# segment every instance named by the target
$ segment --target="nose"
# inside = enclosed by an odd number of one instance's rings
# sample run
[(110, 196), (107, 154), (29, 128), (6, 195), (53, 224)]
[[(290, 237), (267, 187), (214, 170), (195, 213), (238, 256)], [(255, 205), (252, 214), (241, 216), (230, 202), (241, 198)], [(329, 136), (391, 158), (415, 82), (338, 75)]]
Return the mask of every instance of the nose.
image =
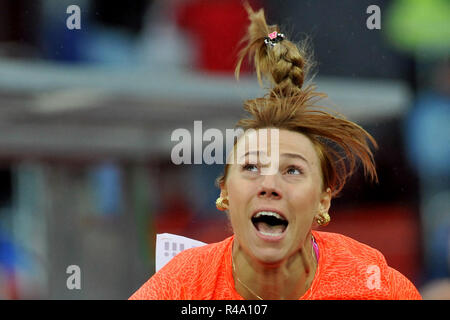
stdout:
[(258, 191), (258, 197), (261, 198), (272, 199), (277, 200), (282, 198), (281, 192), (277, 186), (276, 179), (276, 175), (267, 175), (262, 177), (264, 179), (263, 180)]

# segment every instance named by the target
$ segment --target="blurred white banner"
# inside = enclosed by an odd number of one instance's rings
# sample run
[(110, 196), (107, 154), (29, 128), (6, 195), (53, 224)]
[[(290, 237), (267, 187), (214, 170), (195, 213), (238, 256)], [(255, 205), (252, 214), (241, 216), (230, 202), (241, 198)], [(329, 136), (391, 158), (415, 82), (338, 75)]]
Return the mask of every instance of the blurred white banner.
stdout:
[(159, 271), (162, 267), (166, 264), (177, 254), (182, 251), (187, 249), (201, 246), (206, 245), (206, 243), (185, 237), (168, 233), (161, 234), (157, 234), (156, 241), (156, 260), (155, 272)]

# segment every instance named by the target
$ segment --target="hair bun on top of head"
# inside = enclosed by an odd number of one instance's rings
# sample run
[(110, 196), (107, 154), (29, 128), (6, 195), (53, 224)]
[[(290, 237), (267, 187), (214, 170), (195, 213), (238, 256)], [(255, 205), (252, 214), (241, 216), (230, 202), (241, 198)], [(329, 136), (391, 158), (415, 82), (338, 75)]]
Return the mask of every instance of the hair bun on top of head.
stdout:
[[(249, 113), (250, 117), (239, 120), (236, 126), (243, 129), (276, 128), (290, 130), (304, 134), (311, 140), (317, 151), (320, 161), (324, 190), (329, 186), (332, 190), (332, 194), (335, 198), (343, 188), (346, 181), (358, 168), (357, 160), (361, 160), (365, 175), (378, 182), (374, 158), (367, 140), (377, 148), (377, 144), (374, 138), (361, 127), (341, 114), (322, 106), (316, 105), (317, 101), (327, 97), (325, 93), (315, 92), (316, 87), (313, 83), (303, 87), (305, 80), (312, 65), (305, 41), (299, 47), (281, 35), (277, 25), (267, 25), (263, 9), (254, 12), (249, 5), (245, 3), (250, 22), (247, 32), (243, 39), (246, 44), (239, 54), (235, 73), (237, 80), (243, 59), (248, 55), (253, 61), (259, 81), (262, 87), (262, 76), (270, 81), (273, 86), (265, 97), (250, 99), (244, 102), (244, 109)], [(227, 177), (228, 165), (223, 176), (219, 178), (218, 182), (223, 183)]]
[(259, 83), (262, 85), (262, 79), (263, 77), (269, 80), (275, 88), (292, 90), (301, 89), (312, 65), (312, 61), (308, 52), (306, 42), (298, 46), (287, 39), (285, 35), (281, 33), (277, 25), (268, 25), (264, 14), (264, 10), (260, 9), (255, 12), (246, 1), (244, 5), (247, 11), (250, 22), (247, 32), (241, 42), (246, 42), (246, 46), (240, 51), (235, 72), (236, 78), (239, 78), (240, 68), (244, 58), (248, 56), (253, 59)]

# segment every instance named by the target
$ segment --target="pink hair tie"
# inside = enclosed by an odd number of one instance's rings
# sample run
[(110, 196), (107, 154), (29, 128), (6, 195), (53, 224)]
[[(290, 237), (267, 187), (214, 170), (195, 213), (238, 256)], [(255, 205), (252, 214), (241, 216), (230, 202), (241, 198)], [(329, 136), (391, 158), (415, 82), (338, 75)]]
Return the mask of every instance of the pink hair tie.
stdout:
[(267, 37), (264, 38), (264, 43), (267, 45), (274, 46), (279, 42), (283, 40), (285, 36), (281, 33), (279, 33), (276, 31), (269, 33)]

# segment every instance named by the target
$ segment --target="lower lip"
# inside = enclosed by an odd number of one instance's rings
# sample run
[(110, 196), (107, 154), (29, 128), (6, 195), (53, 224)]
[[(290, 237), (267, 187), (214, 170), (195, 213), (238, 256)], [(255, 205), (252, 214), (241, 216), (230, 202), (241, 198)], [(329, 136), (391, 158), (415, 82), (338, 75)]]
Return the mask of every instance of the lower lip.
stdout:
[(286, 236), (289, 225), (286, 228), (283, 232), (283, 233), (275, 235), (266, 235), (262, 233), (257, 229), (253, 223), (251, 223), (255, 232), (258, 237), (267, 242), (278, 242), (280, 241)]

